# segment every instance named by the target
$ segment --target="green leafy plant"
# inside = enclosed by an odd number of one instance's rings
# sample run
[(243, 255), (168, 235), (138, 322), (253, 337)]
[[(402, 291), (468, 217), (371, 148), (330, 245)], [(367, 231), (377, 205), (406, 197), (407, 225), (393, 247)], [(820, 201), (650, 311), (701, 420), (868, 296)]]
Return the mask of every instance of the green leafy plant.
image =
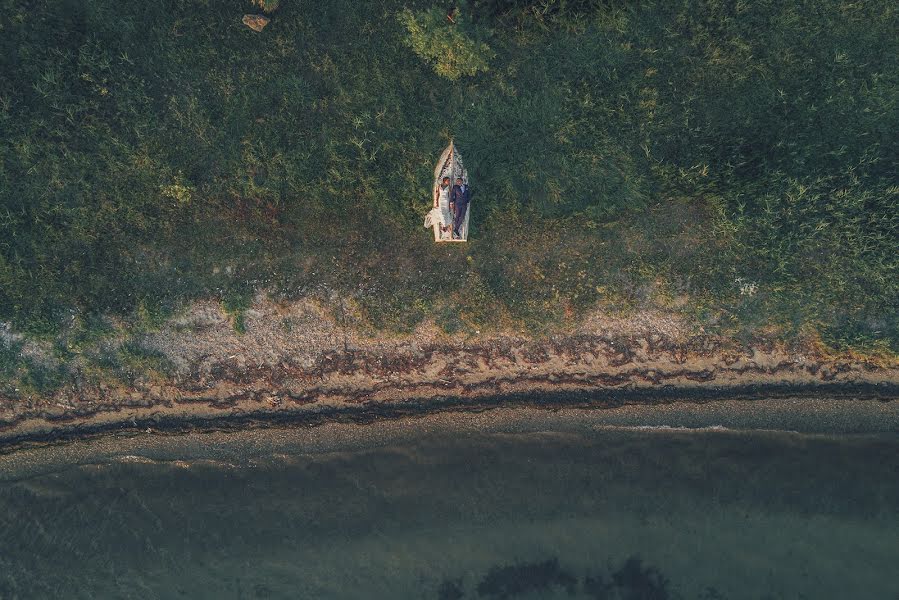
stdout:
[(242, 334), (246, 332), (246, 312), (252, 304), (253, 297), (252, 290), (241, 289), (234, 289), (228, 291), (222, 299), (222, 310), (231, 318), (233, 328), (237, 333)]
[(266, 13), (271, 13), (278, 9), (280, 5), (281, 0), (252, 0), (252, 3), (257, 6), (261, 9)]
[(404, 42), (421, 58), (432, 65), (437, 74), (452, 81), (458, 80), (461, 76), (472, 76), (489, 69), (489, 62), (495, 55), (484, 40), (488, 32), (483, 28), (470, 25), (458, 9), (451, 16), (444, 10), (437, 7), (421, 11), (403, 10), (397, 15), (407, 32)]
[(165, 197), (180, 203), (188, 203), (191, 199), (193, 190), (191, 186), (183, 180), (183, 176), (179, 173), (170, 184), (162, 186), (160, 190), (161, 194)]

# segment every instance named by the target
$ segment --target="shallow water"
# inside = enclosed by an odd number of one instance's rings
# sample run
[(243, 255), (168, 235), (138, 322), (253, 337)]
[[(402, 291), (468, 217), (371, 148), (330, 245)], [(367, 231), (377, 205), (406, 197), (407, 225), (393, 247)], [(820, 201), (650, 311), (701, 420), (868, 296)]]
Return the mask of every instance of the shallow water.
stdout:
[(0, 463), (0, 597), (251, 598), (896, 598), (899, 594), (895, 567), (899, 552), (899, 437), (891, 431), (850, 435), (769, 431), (649, 429), (621, 427), (564, 412), (540, 414), (541, 427), (477, 423), (485, 416), (457, 415), (406, 423), (291, 430), (114, 438), (22, 451)]

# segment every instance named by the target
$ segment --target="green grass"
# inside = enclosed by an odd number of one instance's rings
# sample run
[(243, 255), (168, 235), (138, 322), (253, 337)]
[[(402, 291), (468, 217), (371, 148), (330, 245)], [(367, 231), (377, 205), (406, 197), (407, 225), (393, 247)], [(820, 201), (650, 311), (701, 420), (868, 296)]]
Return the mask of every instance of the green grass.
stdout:
[(115, 371), (118, 376), (131, 383), (137, 379), (151, 377), (164, 377), (172, 372), (172, 365), (164, 355), (158, 351), (145, 347), (137, 339), (129, 339), (119, 349), (115, 361)]
[[(251, 31), (239, 22), (248, 5), (200, 1), (0, 1), (0, 317), (34, 338), (63, 335), (72, 313), (122, 315), (138, 330), (152, 329), (185, 302), (198, 298), (220, 299), (241, 331), (246, 303), (257, 288), (285, 297), (337, 295), (355, 302), (372, 328), (406, 332), (431, 313), (449, 330), (495, 326), (549, 330), (598, 305), (629, 311), (686, 295), (690, 310), (715, 328), (744, 337), (771, 326), (788, 336), (812, 329), (836, 347), (899, 349), (899, 187), (897, 183), (899, 11), (887, 0), (848, 4), (838, 0), (735, 3), (718, 0), (681, 0), (663, 3), (474, 0), (463, 6), (464, 30), (430, 19), (439, 36), (465, 46), (467, 31), (489, 47), (469, 46), (472, 72), (451, 83), (407, 45), (409, 31), (398, 16), (405, 7), (419, 17), (435, 6), (425, 1), (282, 3), (262, 34)], [(433, 160), (451, 137), (462, 148), (475, 190), (471, 242), (465, 246), (435, 246), (419, 224), (428, 207)], [(740, 293), (741, 282), (756, 284), (755, 294)]]
[(25, 364), (21, 354), (23, 344), (22, 340), (10, 343), (4, 340), (0, 340), (0, 381), (9, 381), (19, 376), (22, 368)]
[(253, 298), (252, 293), (253, 289), (247, 289), (241, 290), (233, 289), (224, 295), (222, 302), (222, 307), (225, 313), (230, 316), (235, 330), (239, 333), (245, 333), (246, 329), (245, 320), (245, 311), (251, 307)]
[(17, 397), (24, 393), (47, 394), (58, 389), (68, 381), (69, 372), (64, 364), (57, 362), (51, 362), (37, 361), (23, 354), (24, 342), (20, 340), (10, 343), (0, 340), (0, 392), (10, 397)]

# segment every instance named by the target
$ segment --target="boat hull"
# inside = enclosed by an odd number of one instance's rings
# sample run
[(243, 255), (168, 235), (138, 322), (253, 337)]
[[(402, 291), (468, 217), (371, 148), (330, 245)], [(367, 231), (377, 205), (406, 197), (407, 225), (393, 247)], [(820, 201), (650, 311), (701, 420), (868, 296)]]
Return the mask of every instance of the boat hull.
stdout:
[[(432, 200), (436, 201), (439, 187), (443, 177), (450, 177), (451, 182), (455, 182), (460, 176), (465, 184), (469, 186), (468, 173), (463, 164), (461, 155), (452, 141), (442, 153), (435, 168), (432, 192)], [(435, 242), (466, 242), (468, 237), (471, 206), (469, 203), (460, 232), (460, 239), (453, 239), (451, 234), (440, 231), (439, 221), (435, 218), (430, 220), (430, 226), (433, 230)]]

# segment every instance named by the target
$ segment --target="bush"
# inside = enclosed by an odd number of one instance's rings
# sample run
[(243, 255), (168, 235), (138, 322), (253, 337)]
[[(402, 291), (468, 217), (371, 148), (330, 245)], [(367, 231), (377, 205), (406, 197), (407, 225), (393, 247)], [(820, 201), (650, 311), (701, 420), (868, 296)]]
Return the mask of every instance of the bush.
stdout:
[(271, 13), (278, 9), (280, 5), (280, 0), (252, 0), (252, 3), (257, 6), (261, 9), (266, 13)]
[(486, 29), (468, 25), (460, 11), (456, 11), (450, 18), (442, 8), (432, 8), (426, 10), (414, 12), (408, 9), (402, 10), (398, 15), (407, 32), (404, 42), (421, 58), (432, 65), (437, 74), (452, 81), (457, 80), (464, 75), (471, 76), (489, 70), (488, 61), (496, 55), (483, 40), (487, 34)]

